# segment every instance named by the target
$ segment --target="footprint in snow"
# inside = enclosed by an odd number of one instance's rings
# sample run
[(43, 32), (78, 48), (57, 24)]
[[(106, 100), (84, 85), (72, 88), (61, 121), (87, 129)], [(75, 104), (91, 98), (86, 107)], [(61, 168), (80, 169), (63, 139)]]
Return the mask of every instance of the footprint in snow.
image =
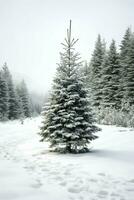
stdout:
[(79, 196), (79, 200), (84, 200), (84, 197), (83, 196)]
[(88, 179), (88, 181), (96, 183), (99, 181), (97, 179), (91, 178), (92, 179)]
[(67, 184), (64, 180), (63, 182), (60, 182), (59, 185), (64, 186), (68, 185)]
[(120, 181), (116, 180), (112, 182), (116, 184), (120, 183)]
[(99, 176), (103, 176), (103, 177), (107, 175), (104, 173), (98, 173)]
[(113, 197), (120, 197), (120, 195), (116, 193), (112, 192), (111, 195)]
[(41, 171), (44, 172), (49, 172), (51, 170), (47, 168), (41, 168)]
[(127, 192), (134, 192), (134, 188), (129, 188), (125, 190), (129, 191)]
[(51, 175), (57, 175), (57, 171), (53, 171), (49, 173), (51, 173)]
[(36, 182), (35, 183), (31, 185), (31, 187), (37, 189), (41, 187), (43, 185), (40, 180), (36, 180)]
[(83, 191), (83, 189), (78, 187), (73, 186), (69, 188), (68, 187), (68, 192), (73, 193), (81, 193), (79, 192)]
[(102, 190), (98, 192), (97, 195), (99, 198), (102, 198), (106, 199), (106, 197), (108, 194), (108, 192), (104, 190)]
[(70, 196), (69, 199), (71, 200), (75, 200), (75, 198)]
[(68, 175), (67, 176), (72, 174), (68, 171), (70, 170), (66, 170), (64, 173), (64, 175)]
[(132, 179), (127, 182), (134, 183), (134, 179)]
[(63, 178), (59, 176), (56, 176), (52, 178), (55, 180), (60, 181), (64, 180), (63, 179)]

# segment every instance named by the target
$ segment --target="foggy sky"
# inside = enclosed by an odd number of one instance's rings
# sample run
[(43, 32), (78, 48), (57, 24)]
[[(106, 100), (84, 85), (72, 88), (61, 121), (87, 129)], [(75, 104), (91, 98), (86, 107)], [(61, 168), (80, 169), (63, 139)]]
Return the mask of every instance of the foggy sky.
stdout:
[(52, 79), (54, 75), (56, 67), (56, 64), (59, 60), (59, 53), (62, 49), (61, 42), (63, 42), (70, 19), (72, 19), (72, 30), (74, 38), (80, 38), (76, 48), (81, 54), (84, 61), (85, 58), (89, 61), (98, 33), (99, 33), (105, 38), (108, 43), (114, 38), (117, 42), (119, 44), (126, 29), (130, 25), (134, 31), (134, 0), (0, 0), (0, 67), (6, 61), (8, 64), (10, 70), (14, 73), (16, 78), (25, 77), (30, 88), (42, 93), (45, 93), (51, 85)]

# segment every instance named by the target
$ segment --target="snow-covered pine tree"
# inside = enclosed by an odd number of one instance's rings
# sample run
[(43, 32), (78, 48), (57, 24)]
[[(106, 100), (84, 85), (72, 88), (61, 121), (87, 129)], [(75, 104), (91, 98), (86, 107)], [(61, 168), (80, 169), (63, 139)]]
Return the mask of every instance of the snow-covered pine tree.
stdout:
[(91, 80), (92, 84), (91, 85), (92, 89), (93, 101), (93, 106), (95, 106), (99, 107), (101, 103), (102, 97), (101, 98), (102, 94), (101, 91), (102, 87), (101, 82), (101, 77), (102, 63), (104, 59), (106, 49), (105, 51), (105, 44), (104, 40), (102, 43), (101, 37), (99, 34), (96, 42), (94, 51), (92, 56), (90, 65), (92, 73), (91, 74)]
[(24, 80), (22, 81), (21, 82), (18, 86), (17, 88), (17, 92), (20, 98), (21, 102), (19, 103), (22, 103), (23, 111), (25, 117), (31, 117), (31, 113), (30, 102), (28, 91), (25, 81)]
[(119, 59), (119, 56), (116, 49), (115, 41), (113, 40), (112, 40), (109, 51), (108, 52), (102, 64), (102, 81), (103, 85), (102, 90), (103, 97), (102, 104), (104, 107), (113, 107), (117, 109), (118, 109), (121, 103), (120, 100), (119, 92), (119, 88), (120, 82), (119, 83), (120, 77)]
[(5, 120), (4, 121), (8, 119), (9, 109), (8, 98), (9, 100), (8, 93), (8, 89), (7, 84), (3, 76), (3, 74), (1, 70), (0, 73), (0, 121), (1, 121)]
[(129, 49), (128, 50), (126, 60), (126, 66), (127, 74), (125, 78), (124, 76), (124, 97), (127, 102), (129, 102), (130, 106), (134, 105), (134, 34), (132, 34), (130, 41)]
[(101, 84), (102, 82), (102, 87), (101, 89), (102, 95), (101, 108), (105, 107), (109, 107), (110, 106), (109, 103), (109, 97), (110, 99), (109, 95), (110, 97), (111, 85), (110, 81), (111, 79), (111, 69), (108, 68), (110, 68), (109, 63), (109, 59), (108, 52), (107, 52), (104, 59), (102, 63), (102, 79)]
[(40, 134), (43, 142), (45, 140), (50, 142), (51, 146), (55, 148), (54, 151), (71, 152), (77, 153), (80, 152), (85, 152), (89, 150), (87, 144), (92, 140), (98, 138), (93, 133), (99, 130), (93, 123), (94, 121), (87, 97), (87, 93), (84, 87), (83, 81), (80, 77), (79, 71), (78, 69), (81, 65), (79, 54), (75, 52), (74, 45), (76, 44), (77, 40), (71, 38), (71, 20), (69, 30), (67, 30), (67, 36), (65, 39), (65, 43), (62, 44), (64, 48), (64, 53), (60, 53), (60, 63), (57, 69), (57, 73), (54, 81), (53, 90), (51, 94), (49, 107), (48, 105), (44, 116), (43, 123)]
[(12, 76), (8, 68), (6, 63), (5, 63), (2, 69), (3, 76), (6, 81), (8, 89), (8, 93), (9, 99), (8, 98), (9, 107), (9, 111), (8, 118), (11, 119), (17, 119), (18, 117), (18, 113), (17, 106), (18, 102), (17, 102), (15, 90), (14, 85), (12, 78)]
[(87, 95), (89, 99), (90, 104), (92, 105), (93, 103), (92, 104), (93, 100), (92, 87), (92, 69), (90, 63), (86, 63), (88, 62), (86, 60), (85, 62), (81, 69), (80, 70), (81, 75), (83, 76), (84, 84), (84, 85), (87, 90)]
[(86, 62), (88, 61), (85, 61), (84, 66), (82, 68), (81, 73), (83, 74), (84, 78), (85, 86), (89, 91), (90, 97), (91, 95), (91, 87), (92, 75), (91, 77), (92, 72), (91, 67), (89, 63)]
[(127, 66), (128, 62), (127, 64), (128, 58), (128, 51), (130, 47), (131, 42), (131, 38), (132, 34), (131, 28), (128, 28), (125, 33), (122, 42), (121, 40), (120, 51), (119, 57), (120, 65), (120, 92), (119, 90), (120, 96), (122, 101), (125, 101), (124, 97), (125, 89), (125, 78), (127, 75)]
[(119, 109), (121, 104), (120, 93), (119, 95), (120, 81), (120, 72), (119, 57), (119, 53), (117, 51), (115, 40), (112, 40), (110, 47), (109, 54), (109, 65), (111, 65), (112, 71), (112, 95), (113, 97), (111, 103), (113, 102), (114, 107), (115, 109)]
[(25, 118), (23, 107), (22, 99), (21, 98), (19, 94), (19, 90), (17, 85), (16, 87), (16, 95), (17, 103), (16, 107), (17, 105), (18, 114), (18, 118), (22, 120), (23, 119)]
[(131, 28), (127, 28), (127, 29), (125, 33), (122, 42), (121, 40), (120, 51), (120, 58), (121, 60), (120, 61), (121, 63), (126, 59), (129, 47), (130, 47), (130, 42), (132, 34)]

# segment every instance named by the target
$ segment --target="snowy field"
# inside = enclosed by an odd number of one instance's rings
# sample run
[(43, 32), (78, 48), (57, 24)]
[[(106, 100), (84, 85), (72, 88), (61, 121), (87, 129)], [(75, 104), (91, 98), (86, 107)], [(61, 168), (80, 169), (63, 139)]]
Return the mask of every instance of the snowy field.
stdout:
[(23, 126), (19, 121), (15, 121), (6, 123), (0, 123), (0, 200), (99, 200), (103, 199), (110, 200), (134, 200), (134, 129), (119, 128), (110, 126), (101, 126), (102, 131), (97, 133), (100, 138), (92, 143), (92, 150), (90, 153), (75, 155), (52, 153), (48, 152), (48, 144), (39, 142), (40, 137), (36, 134), (39, 130), (40, 118), (31, 119), (27, 119)]

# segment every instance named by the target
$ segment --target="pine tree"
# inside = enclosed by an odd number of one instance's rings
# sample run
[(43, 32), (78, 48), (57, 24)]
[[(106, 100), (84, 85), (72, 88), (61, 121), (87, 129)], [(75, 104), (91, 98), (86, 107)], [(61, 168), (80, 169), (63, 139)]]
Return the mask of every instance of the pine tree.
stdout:
[(31, 117), (31, 116), (30, 101), (28, 92), (26, 84), (24, 81), (24, 79), (20, 84), (17, 89), (19, 97), (21, 102), (19, 103), (22, 103), (22, 107), (23, 111), (25, 117)]
[(86, 87), (87, 91), (87, 95), (89, 99), (90, 104), (92, 105), (93, 103), (92, 104), (93, 100), (92, 87), (92, 71), (90, 63), (86, 63), (88, 62), (86, 60), (80, 71), (81, 74), (84, 78), (84, 86)]
[(18, 115), (18, 119), (24, 119), (25, 116), (24, 113), (22, 100), (19, 94), (19, 90), (17, 86), (16, 88), (16, 95), (17, 103), (16, 107), (17, 105)]
[(111, 76), (111, 69), (108, 68), (110, 68), (109, 63), (109, 57), (107, 52), (105, 56), (105, 57), (102, 63), (102, 90), (101, 88), (102, 95), (101, 108), (110, 106), (109, 102), (111, 90), (111, 82), (110, 84)]
[(55, 147), (55, 150), (66, 152), (84, 152), (88, 150), (87, 145), (92, 140), (98, 138), (93, 133), (99, 130), (93, 123), (94, 122), (91, 110), (89, 107), (89, 103), (87, 97), (87, 93), (83, 85), (83, 81), (80, 77), (78, 68), (81, 66), (81, 62), (79, 60), (79, 54), (75, 52), (74, 46), (77, 41), (71, 38), (71, 20), (70, 23), (70, 27), (67, 31), (67, 36), (63, 45), (64, 49), (64, 53), (60, 53), (60, 63), (57, 69), (57, 73), (54, 81), (53, 90), (50, 99), (50, 103), (46, 110), (40, 134), (42, 137), (42, 141), (45, 140), (49, 141), (51, 143), (51, 147)]
[(132, 33), (130, 28), (128, 28), (125, 33), (122, 42), (121, 40), (120, 51), (120, 55), (119, 59), (120, 63), (120, 89), (119, 93), (122, 101), (124, 101), (125, 85), (125, 78), (127, 75), (128, 57), (128, 53), (130, 46)]
[(119, 58), (119, 56), (116, 49), (115, 41), (113, 39), (112, 42), (110, 46), (110, 48), (107, 55), (106, 55), (102, 65), (102, 81), (103, 85), (102, 90), (103, 97), (102, 104), (104, 107), (110, 107), (119, 108), (121, 102), (120, 101), (119, 91), (120, 81), (119, 83), (120, 75)]
[(17, 106), (18, 102), (17, 102), (15, 90), (12, 78), (12, 75), (11, 75), (6, 63), (5, 63), (2, 70), (3, 72), (3, 76), (7, 83), (8, 90), (9, 100), (8, 99), (9, 107), (9, 111), (8, 118), (11, 119), (17, 119), (18, 117), (18, 113)]
[(125, 33), (122, 42), (121, 40), (120, 51), (120, 55), (121, 63), (124, 61), (127, 56), (128, 51), (130, 46), (130, 42), (132, 34), (131, 30), (132, 29), (128, 28)]
[(8, 89), (7, 84), (3, 76), (3, 74), (1, 70), (0, 72), (0, 120), (7, 120), (8, 118), (8, 113), (9, 115), (8, 111), (9, 113), (8, 107), (9, 109), (8, 98), (9, 98), (8, 95)]
[(92, 84), (91, 88), (92, 86), (93, 102), (93, 106), (95, 106), (99, 107), (102, 99), (102, 95), (101, 91), (102, 87), (101, 82), (101, 76), (102, 64), (104, 59), (105, 53), (105, 42), (102, 42), (101, 37), (99, 34), (96, 42), (94, 51), (92, 57), (90, 65), (92, 72), (91, 77), (92, 75)]
[(127, 54), (126, 59), (126, 66), (127, 74), (125, 78), (124, 76), (124, 98), (125, 98), (127, 102), (129, 102), (130, 105), (134, 105), (134, 33), (131, 37), (131, 38)]
[(89, 89), (89, 93), (91, 96), (91, 78), (92, 80), (91, 73), (92, 73), (90, 64), (88, 63), (86, 62), (88, 61), (85, 61), (84, 66), (82, 68), (81, 72), (85, 78), (84, 83), (85, 81), (85, 87)]

